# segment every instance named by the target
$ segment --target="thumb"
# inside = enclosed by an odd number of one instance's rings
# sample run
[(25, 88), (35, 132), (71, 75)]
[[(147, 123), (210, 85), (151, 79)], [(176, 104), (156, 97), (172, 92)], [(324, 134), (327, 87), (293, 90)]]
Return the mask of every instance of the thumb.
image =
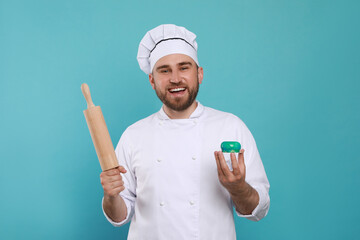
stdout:
[(120, 172), (121, 173), (126, 173), (127, 171), (123, 166), (119, 166), (118, 169)]
[(242, 173), (245, 173), (246, 169), (246, 167), (244, 161), (244, 154), (245, 150), (243, 149), (241, 149), (238, 155), (238, 161), (239, 167)]

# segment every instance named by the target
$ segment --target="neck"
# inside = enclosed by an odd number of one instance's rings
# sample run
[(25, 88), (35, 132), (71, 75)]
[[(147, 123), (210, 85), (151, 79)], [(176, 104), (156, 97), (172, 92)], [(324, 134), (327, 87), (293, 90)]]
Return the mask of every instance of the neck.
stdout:
[(195, 100), (188, 108), (182, 111), (177, 111), (169, 108), (165, 105), (163, 105), (164, 112), (167, 114), (170, 119), (188, 119), (195, 110), (197, 107), (198, 104)]

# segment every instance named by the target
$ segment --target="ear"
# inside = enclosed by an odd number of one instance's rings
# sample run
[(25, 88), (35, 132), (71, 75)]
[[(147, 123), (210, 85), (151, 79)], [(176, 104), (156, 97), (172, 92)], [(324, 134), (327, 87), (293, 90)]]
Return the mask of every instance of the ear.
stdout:
[(153, 89), (155, 89), (155, 85), (154, 78), (151, 72), (149, 75), (149, 81)]
[(199, 84), (201, 84), (203, 79), (203, 69), (204, 68), (200, 67), (198, 69), (198, 76)]

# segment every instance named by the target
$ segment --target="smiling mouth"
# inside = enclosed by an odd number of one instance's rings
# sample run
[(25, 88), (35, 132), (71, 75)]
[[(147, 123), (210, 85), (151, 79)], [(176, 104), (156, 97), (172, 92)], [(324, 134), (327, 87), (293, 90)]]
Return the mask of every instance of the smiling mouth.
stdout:
[(173, 93), (177, 93), (185, 91), (186, 88), (173, 88), (168, 90), (170, 91), (168, 92)]

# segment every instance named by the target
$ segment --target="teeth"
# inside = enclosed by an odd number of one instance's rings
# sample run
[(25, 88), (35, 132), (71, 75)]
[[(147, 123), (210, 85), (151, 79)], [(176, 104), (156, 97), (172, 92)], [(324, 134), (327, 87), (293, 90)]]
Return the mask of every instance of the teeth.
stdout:
[(176, 89), (171, 89), (170, 92), (177, 92), (185, 90), (185, 88), (174, 88)]

